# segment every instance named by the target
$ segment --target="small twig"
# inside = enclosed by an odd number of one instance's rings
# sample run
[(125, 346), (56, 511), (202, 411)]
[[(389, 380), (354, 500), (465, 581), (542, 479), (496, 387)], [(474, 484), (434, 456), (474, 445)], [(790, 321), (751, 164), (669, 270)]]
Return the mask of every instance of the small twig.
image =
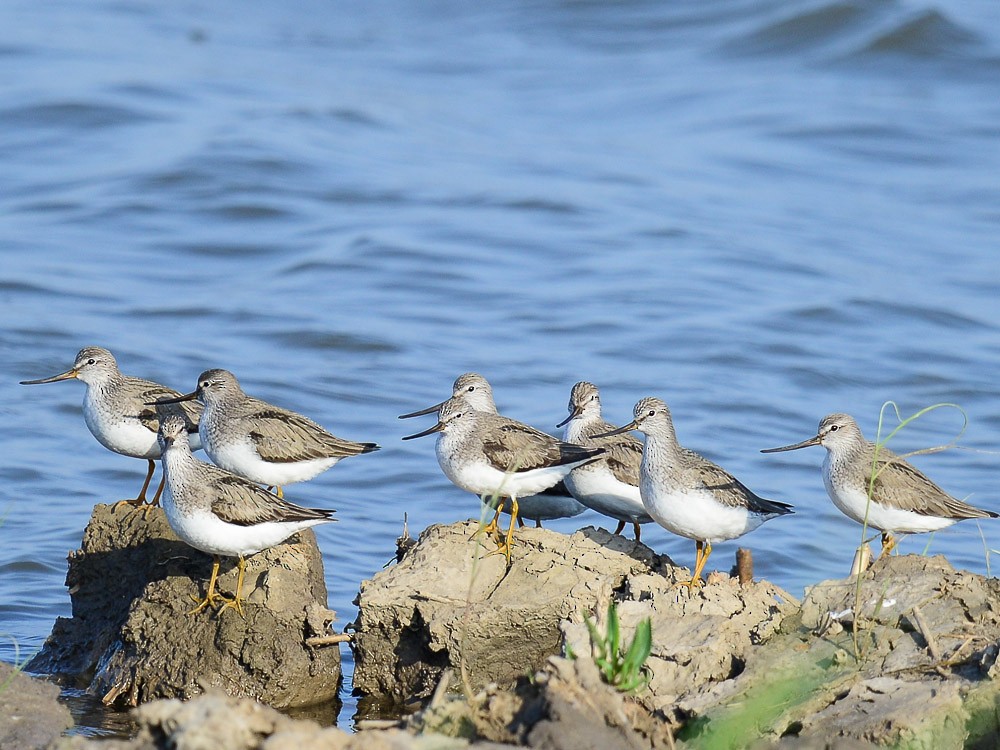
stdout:
[(866, 542), (856, 549), (850, 573), (850, 577), (855, 577), (870, 568), (872, 555), (870, 547)]
[(964, 642), (959, 646), (943, 664), (943, 666), (949, 666), (947, 667), (956, 666), (962, 662), (958, 662), (959, 654), (976, 639), (976, 636), (968, 636)]
[(801, 601), (780, 587), (770, 582), (770, 584), (775, 593), (777, 594), (795, 607), (801, 607)]
[(912, 610), (913, 619), (925, 641), (929, 653), (933, 660), (939, 661), (941, 657), (936, 640), (923, 618), (922, 613), (919, 607), (915, 605)]
[(318, 647), (352, 641), (352, 635), (347, 633), (341, 633), (327, 636), (310, 637), (305, 640), (306, 645), (314, 647)]
[(434, 708), (439, 705), (444, 699), (450, 686), (453, 676), (453, 669), (447, 668), (442, 673), (439, 681), (436, 687), (429, 704), (429, 708)]
[(355, 722), (354, 728), (357, 730), (385, 730), (395, 728), (402, 726), (401, 720), (377, 719), (364, 719)]
[(429, 601), (444, 604), (448, 604), (458, 606), (467, 605), (466, 601), (454, 598), (441, 596), (428, 593), (420, 593), (418, 594), (411, 594), (409, 598), (419, 601)]

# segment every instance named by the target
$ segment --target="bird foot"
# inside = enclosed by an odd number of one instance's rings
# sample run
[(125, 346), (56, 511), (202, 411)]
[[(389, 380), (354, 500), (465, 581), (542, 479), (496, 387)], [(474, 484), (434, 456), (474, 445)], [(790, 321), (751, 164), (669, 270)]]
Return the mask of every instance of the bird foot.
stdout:
[(473, 539), (481, 535), (488, 537), (493, 540), (496, 544), (500, 545), (503, 537), (500, 532), (498, 525), (495, 520), (485, 525), (480, 525), (472, 535)]
[(684, 581), (678, 581), (673, 584), (676, 586), (686, 586), (689, 590), (689, 591), (695, 588), (704, 586), (705, 582), (700, 578), (694, 578)]
[[(126, 499), (116, 502), (112, 507), (112, 512), (123, 506), (128, 506), (133, 509), (145, 506), (146, 500), (145, 496), (132, 499)], [(152, 507), (151, 505), (146, 507)]]
[(242, 615), (242, 609), (238, 600), (224, 595), (214, 591), (211, 591), (202, 599), (192, 594), (190, 598), (198, 605), (185, 614), (192, 615), (208, 607), (218, 607), (219, 611), (228, 607), (233, 607)]
[(497, 548), (486, 555), (489, 556), (500, 554), (504, 555), (508, 568), (511, 561), (511, 548), (514, 546), (512, 541), (508, 544), (505, 538), (501, 536), (495, 539), (497, 546)]

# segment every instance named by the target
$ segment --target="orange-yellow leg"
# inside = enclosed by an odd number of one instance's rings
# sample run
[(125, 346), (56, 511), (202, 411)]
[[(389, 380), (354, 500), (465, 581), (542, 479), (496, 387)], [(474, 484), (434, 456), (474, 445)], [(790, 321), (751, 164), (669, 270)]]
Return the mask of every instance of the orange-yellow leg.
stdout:
[(712, 552), (712, 547), (710, 542), (704, 542), (703, 544), (700, 564), (696, 564), (696, 569), (692, 577), (692, 585), (700, 585), (702, 573)]
[(707, 561), (711, 553), (711, 543), (696, 540), (696, 558), (691, 580), (679, 582), (677, 585), (684, 585), (691, 589), (702, 584), (701, 575)]
[(220, 601), (224, 604), (230, 603), (232, 600), (225, 596), (215, 591), (216, 582), (220, 565), (220, 559), (218, 555), (213, 555), (213, 567), (207, 592), (205, 597), (200, 599), (192, 594), (192, 598), (198, 606), (188, 612), (189, 615), (194, 614), (209, 606), (214, 606), (216, 602)]
[[(138, 496), (134, 499), (128, 499), (117, 502), (113, 507), (115, 509), (124, 505), (130, 506), (134, 508), (138, 507), (146, 502), (146, 493), (155, 469), (155, 462), (147, 458), (148, 466), (147, 473), (143, 484)], [(160, 488), (157, 492), (155, 500), (158, 502), (159, 495), (162, 489), (162, 478)]]
[(880, 554), (876, 560), (879, 560), (888, 555), (893, 551), (897, 544), (897, 539), (887, 532), (883, 532), (881, 537), (882, 547)]
[(473, 534), (472, 539), (481, 534), (484, 534), (495, 540), (499, 545), (499, 526), (498, 521), (500, 514), (500, 510), (502, 503), (502, 498), (494, 509), (494, 513), (493, 517), (489, 523), (484, 525), (480, 525)]
[(234, 608), (241, 616), (245, 616), (241, 604), (241, 592), (244, 579), (245, 569), (245, 561), (243, 557), (239, 555), (238, 560), (238, 579), (235, 599), (226, 601), (220, 610), (229, 607)]
[(507, 533), (506, 538), (502, 543), (498, 542), (498, 547), (497, 551), (504, 554), (509, 565), (514, 531), (517, 523), (519, 507), (515, 496), (511, 496), (511, 521)]

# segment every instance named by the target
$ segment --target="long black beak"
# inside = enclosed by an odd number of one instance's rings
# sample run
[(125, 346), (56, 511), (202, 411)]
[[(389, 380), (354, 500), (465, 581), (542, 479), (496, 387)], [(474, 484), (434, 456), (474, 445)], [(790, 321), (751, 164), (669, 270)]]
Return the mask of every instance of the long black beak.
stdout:
[(403, 437), (402, 440), (409, 440), (429, 435), (443, 430), (445, 426), (442, 422), (438, 421), (435, 425), (421, 432), (411, 435)]
[(193, 400), (197, 398), (199, 394), (198, 390), (194, 391), (194, 392), (180, 396), (171, 398), (161, 399), (151, 402), (145, 402), (145, 405), (150, 406), (163, 405), (176, 403)]
[(626, 425), (614, 430), (604, 433), (592, 436), (594, 438), (599, 438), (608, 437), (624, 433), (638, 428), (638, 423), (634, 420)]
[(578, 416), (582, 413), (582, 409), (578, 406), (573, 408), (569, 415), (562, 421), (555, 426), (558, 428), (562, 427), (568, 423), (573, 419)]
[(816, 436), (796, 444), (761, 450), (760, 453), (772, 453), (790, 451), (821, 444), (821, 440), (819, 435)]
[(74, 368), (73, 368), (57, 375), (46, 378), (32, 380), (20, 381), (20, 384), (27, 385), (38, 384), (42, 384), (61, 381), (78, 377), (78, 371)]
[(424, 415), (437, 412), (442, 407), (445, 402), (441, 402), (425, 409), (401, 415), (397, 418), (401, 419), (405, 419)]

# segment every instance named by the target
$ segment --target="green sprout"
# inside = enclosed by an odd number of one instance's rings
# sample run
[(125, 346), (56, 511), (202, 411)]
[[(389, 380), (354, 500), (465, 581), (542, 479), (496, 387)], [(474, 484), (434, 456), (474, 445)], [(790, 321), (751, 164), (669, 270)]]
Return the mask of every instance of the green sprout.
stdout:
[[(616, 604), (608, 603), (606, 632), (602, 634), (594, 621), (585, 615), (585, 623), (589, 631), (594, 659), (605, 681), (610, 685), (623, 692), (632, 692), (642, 689), (648, 684), (649, 678), (644, 666), (652, 651), (651, 626), (650, 618), (643, 619), (637, 626), (631, 643), (623, 654), (622, 649), (620, 627)], [(575, 658), (572, 650), (568, 650), (568, 657)]]

